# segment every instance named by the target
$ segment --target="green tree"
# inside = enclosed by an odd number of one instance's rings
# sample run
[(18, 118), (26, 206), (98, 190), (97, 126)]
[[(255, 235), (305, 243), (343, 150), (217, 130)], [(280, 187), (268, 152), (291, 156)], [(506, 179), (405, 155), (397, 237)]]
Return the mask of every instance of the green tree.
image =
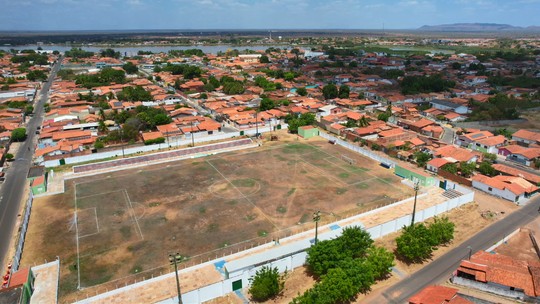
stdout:
[(304, 87), (299, 87), (301, 88), (297, 88), (296, 93), (301, 96), (306, 96), (307, 94), (307, 89)]
[(103, 57), (109, 57), (119, 59), (121, 55), (120, 52), (113, 50), (115, 49), (108, 48), (107, 49), (101, 50), (100, 55)]
[(35, 81), (38, 80), (43, 81), (47, 79), (47, 75), (41, 70), (34, 70), (27, 73), (26, 78), (31, 81)]
[(322, 90), (324, 98), (327, 99), (332, 99), (338, 97), (338, 88), (333, 84), (328, 84), (324, 86)]
[(457, 70), (461, 69), (462, 66), (461, 65), (459, 62), (453, 62), (451, 66), (453, 68), (451, 69)]
[(26, 129), (24, 128), (17, 128), (12, 131), (11, 136), (12, 141), (21, 142), (19, 141), (24, 141), (26, 138)]
[(234, 81), (225, 82), (223, 85), (223, 92), (226, 94), (231, 95), (240, 94), (244, 93), (245, 89), (243, 84), (242, 82), (233, 80)]
[(349, 68), (354, 68), (358, 67), (358, 63), (355, 61), (351, 61), (349, 64)]
[(475, 170), (476, 168), (476, 163), (472, 162), (462, 162), (461, 161), (460, 166), (461, 175), (465, 177), (470, 177)]
[(490, 163), (494, 163), (497, 159), (497, 155), (492, 153), (483, 153), (483, 159), (488, 162)]
[(406, 260), (413, 262), (420, 262), (430, 257), (433, 251), (433, 241), (429, 229), (422, 223), (418, 223), (412, 226), (405, 226), (402, 233), (396, 240), (397, 247), (396, 251), (399, 256)]
[(262, 63), (270, 63), (269, 57), (267, 55), (263, 55), (259, 58), (259, 62)]
[(138, 71), (138, 67), (136, 65), (131, 62), (126, 62), (122, 67), (127, 74), (136, 74)]
[(34, 110), (34, 107), (32, 105), (28, 105), (25, 107), (25, 111), (24, 111), (26, 115), (32, 114)]
[(478, 168), (478, 172), (479, 172), (484, 175), (489, 176), (493, 176), (496, 174), (496, 170), (495, 170), (490, 162), (482, 161), (484, 162), (481, 162)]
[(357, 258), (364, 257), (367, 253), (369, 248), (373, 245), (373, 241), (369, 233), (365, 230), (359, 227), (355, 226), (356, 227), (348, 227), (344, 228), (342, 234), (339, 238), (339, 242), (343, 249), (342, 250), (349, 252), (353, 258)]
[(367, 251), (367, 263), (371, 266), (373, 273), (375, 279), (381, 279), (388, 275), (391, 271), (391, 269), (395, 264), (394, 259), (394, 255), (384, 247), (375, 246), (371, 246)]
[(312, 246), (306, 251), (308, 255), (306, 259), (306, 263), (310, 271), (317, 276), (320, 276), (325, 274), (331, 269), (338, 267), (340, 262), (348, 257), (348, 252), (344, 251), (340, 243), (333, 240), (323, 240)]
[(7, 153), (5, 156), (6, 160), (10, 161), (11, 160), (14, 158), (14, 155), (10, 153)]
[(146, 91), (142, 86), (136, 86), (134, 87), (130, 86), (128, 87), (124, 87), (121, 92), (117, 93), (117, 96), (119, 100), (126, 101), (151, 101), (154, 99), (153, 98), (150, 92)]
[(339, 93), (338, 94), (339, 98), (348, 98), (350, 93), (350, 89), (349, 86), (345, 85), (341, 85), (339, 89)]
[(276, 105), (273, 100), (272, 100), (268, 98), (263, 98), (261, 101), (259, 109), (260, 111), (264, 111), (269, 110), (275, 108)]
[(510, 131), (505, 128), (499, 128), (501, 129), (496, 129), (494, 132), (495, 135), (502, 135), (506, 137), (507, 139), (511, 139), (512, 137), (513, 132)]
[(279, 273), (277, 267), (272, 268), (267, 266), (263, 266), (262, 268), (257, 271), (254, 277), (250, 278), (250, 285), (249, 292), (253, 300), (260, 302), (268, 300), (280, 294), (283, 289), (284, 285), (284, 281), (282, 277)]
[(435, 245), (439, 245), (448, 243), (453, 240), (454, 234), (455, 224), (449, 221), (448, 217), (444, 217), (440, 218), (435, 216), (434, 222), (430, 224), (428, 228)]
[(458, 170), (458, 168), (456, 164), (454, 163), (448, 163), (441, 166), (441, 170), (443, 170), (450, 173), (455, 174), (457, 174)]
[(421, 167), (425, 167), (426, 163), (432, 158), (431, 154), (424, 152), (418, 151), (413, 154), (414, 157), (418, 166)]

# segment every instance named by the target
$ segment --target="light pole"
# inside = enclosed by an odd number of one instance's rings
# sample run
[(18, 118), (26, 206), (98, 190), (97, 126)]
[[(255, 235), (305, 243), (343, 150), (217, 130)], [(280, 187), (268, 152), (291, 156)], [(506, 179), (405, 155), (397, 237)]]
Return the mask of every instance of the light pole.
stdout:
[(178, 269), (177, 264), (183, 260), (183, 257), (178, 253), (174, 253), (176, 254), (169, 254), (169, 260), (172, 266), (173, 265), (174, 265), (175, 271), (177, 288), (178, 298), (178, 303), (181, 304), (182, 304), (181, 294), (179, 278), (178, 273)]
[(257, 139), (259, 135), (258, 128), (258, 110), (256, 110), (255, 116), (256, 132), (255, 136)]
[(419, 188), (419, 183), (417, 180), (414, 186), (415, 195), (414, 200), (413, 210), (411, 224), (411, 228), (414, 224), (416, 209), (417, 199), (417, 195)]
[(314, 244), (316, 245), (318, 241), (318, 222), (319, 222), (321, 217), (320, 212), (321, 211), (316, 211), (313, 215), (313, 221), (314, 221), (316, 226), (315, 229), (315, 237)]
[(191, 133), (192, 143), (192, 147), (194, 147), (194, 137), (193, 124), (193, 120), (191, 120)]
[(472, 253), (472, 247), (471, 246), (467, 246), (467, 249), (469, 250), (468, 257), (469, 262), (470, 261)]

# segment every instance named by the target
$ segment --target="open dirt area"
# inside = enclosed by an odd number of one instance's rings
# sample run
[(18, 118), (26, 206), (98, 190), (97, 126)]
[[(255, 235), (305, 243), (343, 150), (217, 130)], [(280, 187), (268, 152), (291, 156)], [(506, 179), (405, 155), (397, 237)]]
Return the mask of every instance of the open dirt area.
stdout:
[(414, 193), (399, 180), (391, 171), (364, 157), (319, 139), (266, 144), (260, 148), (233, 152), (181, 161), (84, 177), (66, 182), (66, 193), (35, 199), (23, 260), (23, 266), (51, 260), (58, 256), (62, 262), (60, 292), (62, 299), (76, 291), (109, 282), (109, 289), (141, 278), (171, 271), (167, 262), (169, 253), (178, 252), (186, 258), (182, 265), (192, 265), (292, 234), (312, 226), (311, 217), (314, 211), (321, 210), (322, 224), (410, 197)]

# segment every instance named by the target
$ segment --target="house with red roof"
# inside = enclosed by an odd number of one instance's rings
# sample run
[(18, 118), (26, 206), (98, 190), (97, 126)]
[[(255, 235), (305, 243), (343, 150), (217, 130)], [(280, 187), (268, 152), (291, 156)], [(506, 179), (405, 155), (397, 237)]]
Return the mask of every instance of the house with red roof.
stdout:
[(499, 175), (494, 177), (490, 177), (480, 174), (478, 174), (472, 177), (472, 184), (473, 188), (478, 189), (490, 194), (518, 203), (528, 198), (533, 194), (537, 192), (539, 188), (531, 183), (520, 177), (518, 177)]
[(512, 135), (512, 140), (516, 140), (519, 145), (527, 146), (527, 147), (532, 144), (539, 144), (540, 146), (540, 132), (536, 132), (523, 129), (521, 129), (517, 131)]
[(452, 283), (462, 285), (516, 299), (521, 299), (528, 303), (540, 303), (540, 295), (540, 264), (538, 261), (526, 260), (520, 260), (516, 258), (500, 254), (495, 254), (483, 251), (480, 251), (471, 256), (470, 260), (462, 260), (455, 274), (452, 278)]
[(506, 160), (511, 161), (528, 166), (533, 165), (536, 159), (540, 158), (540, 148), (529, 148), (517, 145), (510, 145), (506, 146), (498, 147), (498, 154), (506, 156)]
[(432, 285), (427, 287), (423, 289), (418, 293), (409, 299), (408, 303), (411, 304), (473, 304), (473, 302), (469, 301), (458, 295), (458, 289), (449, 287), (436, 285)]

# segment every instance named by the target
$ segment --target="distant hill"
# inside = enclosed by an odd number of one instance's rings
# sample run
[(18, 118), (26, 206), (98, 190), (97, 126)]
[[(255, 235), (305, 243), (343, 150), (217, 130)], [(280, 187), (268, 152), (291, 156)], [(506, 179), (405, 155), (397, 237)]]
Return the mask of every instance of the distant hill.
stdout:
[(432, 25), (425, 25), (417, 29), (421, 31), (442, 32), (489, 32), (512, 31), (540, 31), (540, 26), (530, 26), (526, 28), (514, 26), (506, 24), (486, 23), (456, 23), (454, 24)]

